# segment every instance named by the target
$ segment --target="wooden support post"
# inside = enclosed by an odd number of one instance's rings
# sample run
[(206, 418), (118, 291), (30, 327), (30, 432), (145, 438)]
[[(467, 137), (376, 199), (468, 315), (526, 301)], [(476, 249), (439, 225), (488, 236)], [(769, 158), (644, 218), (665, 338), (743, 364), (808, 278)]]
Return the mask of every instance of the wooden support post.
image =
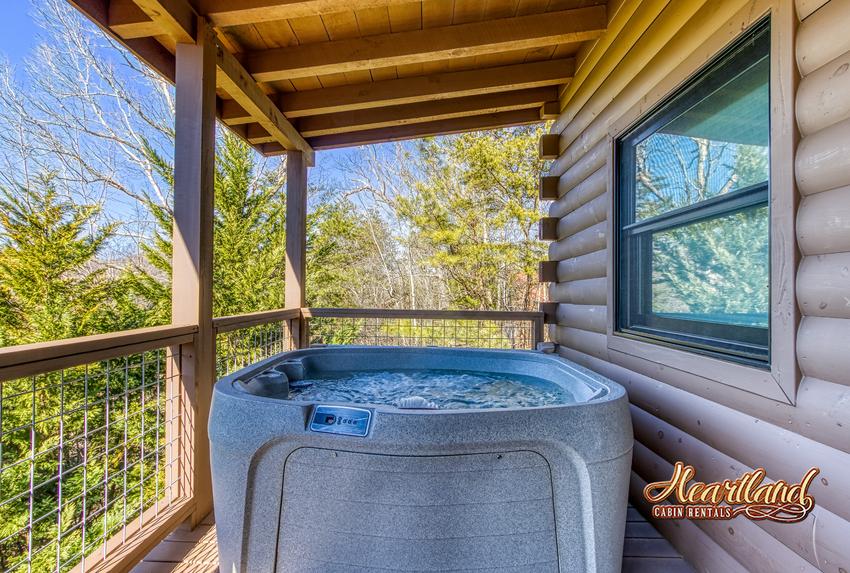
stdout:
[(558, 159), (560, 152), (559, 146), (560, 144), (560, 135), (556, 133), (551, 133), (549, 134), (545, 134), (540, 137), (539, 144), (539, 158), (545, 160), (549, 160)]
[[(285, 281), (285, 307), (290, 308), (303, 308), (306, 304), (306, 222), (307, 200), (307, 162), (302, 151), (287, 151), (287, 193), (286, 216), (286, 258)], [(301, 321), (297, 321), (297, 326), (292, 333), (293, 342), (300, 348), (303, 344), (303, 334), (305, 330)]]
[(539, 266), (539, 282), (557, 282), (557, 269), (558, 261), (540, 261)]
[(539, 226), (539, 239), (542, 241), (553, 241), (558, 239), (557, 233), (557, 229), (559, 218), (555, 217), (544, 217), (540, 219)]
[(197, 43), (178, 43), (176, 47), (176, 84), (173, 253), (172, 258), (172, 324), (198, 324), (198, 331), (193, 342), (179, 347), (178, 368), (183, 397), (181, 419), (185, 466), (179, 479), (186, 484), (185, 494), (193, 496), (195, 507), (191, 517), (192, 526), (196, 525), (213, 510), (207, 425), (212, 389), (215, 378), (215, 345), (212, 316), (213, 215), (216, 100), (216, 53), (210, 30), (199, 20)]
[(542, 176), (539, 181), (539, 198), (542, 200), (557, 200), (559, 197), (558, 190), (559, 176)]

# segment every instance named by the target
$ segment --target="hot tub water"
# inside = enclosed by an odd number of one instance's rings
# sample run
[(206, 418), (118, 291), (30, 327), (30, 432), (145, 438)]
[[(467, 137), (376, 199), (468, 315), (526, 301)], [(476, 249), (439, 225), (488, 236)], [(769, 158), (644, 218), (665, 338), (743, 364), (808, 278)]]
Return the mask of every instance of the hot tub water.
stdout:
[(288, 395), (274, 396), (286, 399), (324, 403), (333, 402), (403, 406), (405, 398), (420, 397), (433, 404), (439, 409), (473, 409), (548, 406), (576, 403), (576, 399), (570, 392), (558, 384), (530, 376), (515, 374), (490, 373), (458, 370), (382, 370), (378, 371), (338, 371), (301, 380), (291, 386)]

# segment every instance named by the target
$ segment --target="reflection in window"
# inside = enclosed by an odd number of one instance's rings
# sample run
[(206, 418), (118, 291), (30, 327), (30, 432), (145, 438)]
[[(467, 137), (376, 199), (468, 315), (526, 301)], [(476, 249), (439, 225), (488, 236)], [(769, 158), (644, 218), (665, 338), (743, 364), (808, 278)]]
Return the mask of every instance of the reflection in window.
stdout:
[(618, 142), (618, 261), (617, 330), (628, 334), (762, 365), (768, 362), (769, 292), (769, 72), (769, 22), (765, 21), (754, 27)]

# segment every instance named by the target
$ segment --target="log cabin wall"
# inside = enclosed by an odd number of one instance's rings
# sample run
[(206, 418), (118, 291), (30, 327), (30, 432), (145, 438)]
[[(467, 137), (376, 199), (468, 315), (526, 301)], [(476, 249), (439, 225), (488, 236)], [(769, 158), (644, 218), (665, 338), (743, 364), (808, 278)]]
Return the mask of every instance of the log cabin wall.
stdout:
[[(608, 32), (580, 56), (575, 79), (561, 92), (561, 113), (550, 133), (559, 134), (557, 155), (541, 185), (541, 195), (554, 198), (548, 215), (557, 219), (557, 238), (550, 244), (549, 259), (557, 262), (557, 280), (550, 285), (550, 299), (558, 303), (550, 333), (561, 355), (622, 383), (629, 390), (636, 439), (632, 479), (631, 501), (646, 511), (641, 492), (646, 482), (668, 478), (675, 460), (695, 465), (700, 481), (730, 480), (753, 468), (764, 467), (770, 479), (797, 482), (812, 465), (822, 470), (811, 489), (818, 506), (805, 521), (792, 525), (738, 518), (730, 521), (656, 521), (657, 526), (699, 571), (850, 571), (850, 324), (850, 69), (850, 0), (773, 0), (643, 0), (610, 3)], [(609, 220), (612, 204), (612, 131), (627, 118), (647, 109), (740, 32), (747, 21), (752, 21), (770, 10), (773, 27), (787, 45), (788, 65), (771, 73), (789, 75), (780, 84), (792, 89), (772, 90), (772, 99), (796, 109), (797, 132), (773, 133), (771, 144), (786, 145), (788, 170), (796, 158), (796, 190), (787, 213), (771, 212), (771, 218), (796, 216), (784, 248), (800, 249), (790, 270), (791, 300), (790, 325), (797, 337), (796, 392), (784, 403), (659, 364), (649, 369), (644, 362), (609, 348), (607, 332), (611, 274)], [(791, 177), (771, 183), (789, 191), (795, 186)]]

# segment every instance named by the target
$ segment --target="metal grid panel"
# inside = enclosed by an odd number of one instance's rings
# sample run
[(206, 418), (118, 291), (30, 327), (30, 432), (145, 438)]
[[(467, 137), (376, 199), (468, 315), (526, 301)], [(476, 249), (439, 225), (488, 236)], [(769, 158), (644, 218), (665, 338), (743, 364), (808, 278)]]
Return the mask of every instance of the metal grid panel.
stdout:
[(310, 343), (370, 345), (424, 346), (506, 349), (534, 349), (534, 323), (529, 320), (512, 320), (374, 317), (363, 318), (341, 317), (314, 317), (309, 319)]
[(179, 464), (181, 395), (170, 349), (164, 348), (0, 383), (0, 572), (86, 571), (87, 563), (98, 562), (108, 554), (107, 542), (125, 541), (128, 535), (138, 531), (172, 506), (179, 496)]
[(241, 368), (277, 354), (294, 348), (291, 332), (288, 321), (276, 321), (271, 323), (256, 325), (218, 333), (216, 337), (217, 376), (221, 377)]

